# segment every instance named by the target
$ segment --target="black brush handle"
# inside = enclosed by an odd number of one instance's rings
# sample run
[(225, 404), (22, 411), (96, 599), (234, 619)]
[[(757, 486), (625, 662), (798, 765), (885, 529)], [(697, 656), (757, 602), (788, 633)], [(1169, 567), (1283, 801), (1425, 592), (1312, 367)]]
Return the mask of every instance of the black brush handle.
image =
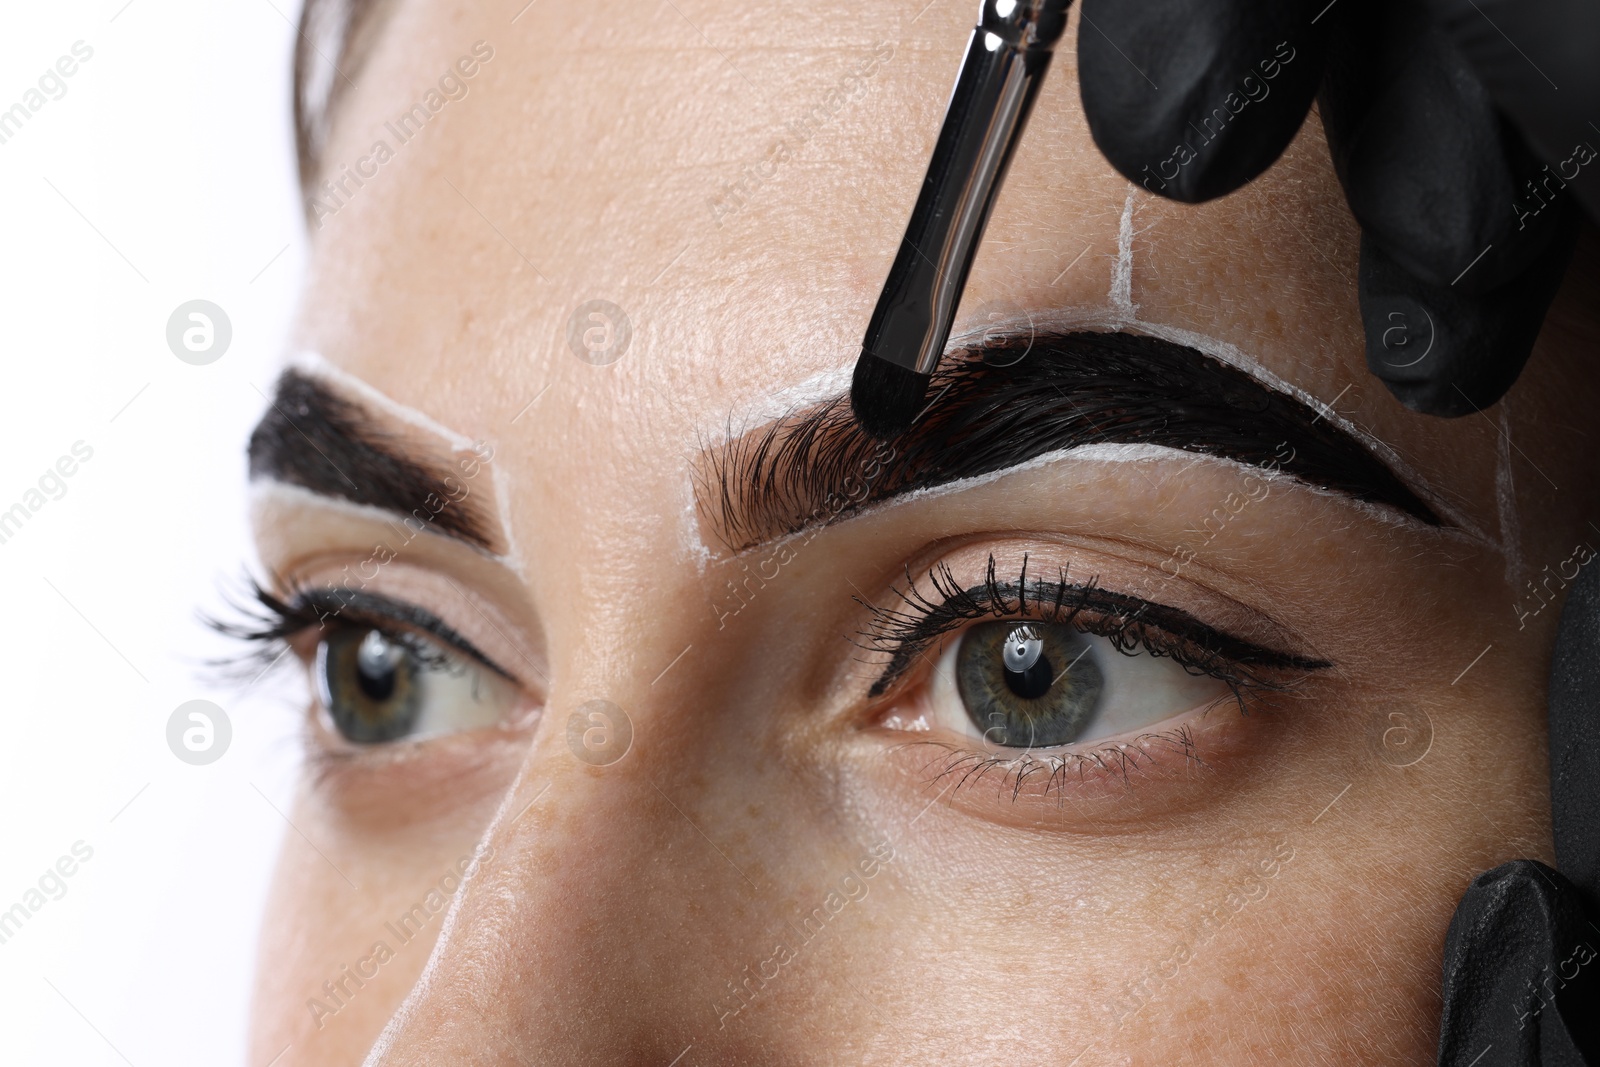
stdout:
[(919, 374), (931, 374), (942, 352), (986, 223), (1065, 23), (1070, 0), (984, 0), (910, 221), (865, 334), (862, 351)]

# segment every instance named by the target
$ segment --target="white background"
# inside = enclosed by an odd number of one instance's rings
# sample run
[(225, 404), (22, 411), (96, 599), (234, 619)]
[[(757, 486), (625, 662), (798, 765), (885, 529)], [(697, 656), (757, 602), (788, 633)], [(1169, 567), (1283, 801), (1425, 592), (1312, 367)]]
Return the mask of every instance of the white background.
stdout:
[[(94, 54), (0, 151), (0, 299), (5, 354), (0, 389), (0, 512), (16, 503), (77, 440), (94, 454), (0, 551), (4, 716), (0, 744), (0, 912), (14, 904), (79, 840), (94, 854), (0, 951), (0, 1064), (243, 1064), (249, 989), (267, 877), (281, 836), (297, 765), (292, 680), (267, 681), (246, 694), (205, 679), (195, 664), (225, 647), (195, 621), (196, 610), (221, 608), (218, 581), (236, 580), (250, 560), (245, 524), (244, 447), (283, 352), (305, 252), (293, 173), (288, 74), (298, 0), (55, 0), (6, 4), (0, 41), (0, 111), (15, 103), (80, 39)], [(166, 722), (177, 705), (200, 696), (218, 702), (233, 722), (232, 747), (212, 766), (186, 766), (166, 747)], [(166, 320), (179, 304), (200, 297), (221, 305), (233, 323), (231, 348), (208, 367), (181, 363), (166, 346)]]

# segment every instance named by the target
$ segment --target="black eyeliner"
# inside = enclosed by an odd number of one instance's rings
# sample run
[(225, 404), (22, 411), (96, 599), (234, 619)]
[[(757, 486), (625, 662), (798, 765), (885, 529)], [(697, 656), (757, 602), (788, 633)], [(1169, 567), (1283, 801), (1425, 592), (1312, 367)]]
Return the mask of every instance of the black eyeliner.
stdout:
[(466, 638), (432, 613), (415, 605), (376, 594), (330, 588), (316, 588), (299, 591), (295, 600), (317, 613), (319, 621), (329, 617), (351, 614), (355, 621), (378, 624), (389, 622), (401, 624), (427, 633), (511, 681), (516, 680)]
[(228, 636), (268, 645), (286, 642), (310, 629), (329, 629), (338, 624), (357, 625), (364, 624), (382, 630), (386, 624), (408, 627), (428, 634), (515, 684), (518, 680), (440, 618), (418, 606), (375, 594), (331, 587), (296, 589), (286, 601), (253, 580), (250, 595), (258, 607), (245, 610), (250, 621), (244, 624), (210, 621), (212, 628)]
[[(937, 565), (927, 573), (935, 595), (925, 596), (908, 573), (906, 589), (895, 590), (906, 609), (877, 606), (855, 598), (873, 613), (874, 626), (865, 636), (867, 650), (890, 653), (890, 662), (868, 692), (871, 699), (883, 695), (936, 639), (972, 620), (1030, 617), (1073, 626), (1082, 632), (1108, 638), (1118, 650), (1130, 656), (1142, 652), (1170, 658), (1192, 674), (1217, 677), (1236, 689), (1277, 687), (1254, 674), (1255, 670), (1321, 670), (1332, 666), (1331, 662), (1270, 649), (1213, 628), (1183, 610), (1100, 588), (1093, 579), (1081, 585), (1070, 584), (1064, 567), (1054, 581), (1027, 578), (1027, 557), (1016, 582), (1000, 582), (996, 575), (996, 560), (990, 555), (983, 584), (963, 589), (946, 563)], [(1153, 641), (1151, 631), (1176, 639), (1172, 642)]]

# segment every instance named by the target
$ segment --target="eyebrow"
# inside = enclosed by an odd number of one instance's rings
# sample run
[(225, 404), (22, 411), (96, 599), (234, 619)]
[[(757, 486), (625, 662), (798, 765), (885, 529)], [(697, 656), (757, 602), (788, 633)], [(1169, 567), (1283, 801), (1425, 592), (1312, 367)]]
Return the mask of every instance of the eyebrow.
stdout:
[(1191, 347), (1149, 336), (1124, 333), (1074, 332), (1037, 337), (1004, 335), (943, 361), (929, 385), (931, 399), (909, 431), (889, 443), (867, 436), (851, 415), (848, 393), (783, 417), (768, 426), (702, 449), (696, 476), (697, 505), (718, 538), (735, 553), (814, 527), (831, 524), (882, 500), (1013, 467), (1049, 453), (1090, 444), (1147, 444), (1235, 460), (1370, 504), (1389, 506), (1429, 526), (1442, 526), (1441, 519), (1383, 461), (1321, 411)]
[(415, 446), (385, 430), (367, 410), (308, 375), (289, 369), (278, 378), (270, 408), (253, 430), (248, 444), (249, 480), (270, 480), (298, 486), (318, 494), (379, 508), (492, 553), (499, 551), (492, 528), (469, 495), (460, 495), (464, 479), (444, 460), (419, 454)]

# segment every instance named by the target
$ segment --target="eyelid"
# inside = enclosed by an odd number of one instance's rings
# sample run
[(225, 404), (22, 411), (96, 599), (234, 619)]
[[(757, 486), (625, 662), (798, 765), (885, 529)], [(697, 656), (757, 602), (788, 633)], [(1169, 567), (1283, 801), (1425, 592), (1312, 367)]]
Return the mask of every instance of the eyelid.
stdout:
[(326, 626), (340, 621), (368, 623), (381, 627), (383, 623), (397, 624), (425, 632), (512, 682), (519, 680), (436, 615), (416, 605), (371, 593), (349, 591), (342, 593), (325, 587), (297, 590), (289, 601), (291, 607), (307, 615), (316, 614), (316, 620), (306, 619), (305, 625), (286, 636), (302, 633), (313, 626)]

